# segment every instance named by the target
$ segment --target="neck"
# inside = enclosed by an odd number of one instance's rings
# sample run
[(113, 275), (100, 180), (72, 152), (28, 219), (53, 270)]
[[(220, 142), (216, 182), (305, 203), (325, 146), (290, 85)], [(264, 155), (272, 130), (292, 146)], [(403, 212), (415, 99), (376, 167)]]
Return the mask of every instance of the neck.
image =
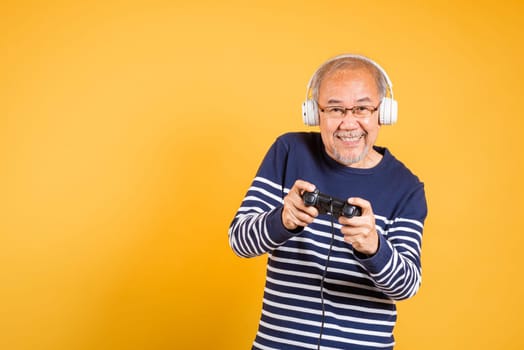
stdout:
[(373, 148), (371, 148), (371, 149), (364, 157), (364, 158), (357, 162), (350, 164), (346, 164), (348, 167), (366, 169), (372, 168), (379, 164), (383, 157), (383, 155), (378, 152)]

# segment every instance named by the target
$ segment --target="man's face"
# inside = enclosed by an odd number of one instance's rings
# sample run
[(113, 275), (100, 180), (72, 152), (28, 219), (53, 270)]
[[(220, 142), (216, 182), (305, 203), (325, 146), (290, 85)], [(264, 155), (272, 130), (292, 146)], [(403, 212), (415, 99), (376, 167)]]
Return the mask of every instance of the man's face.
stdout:
[[(338, 162), (347, 166), (363, 168), (369, 168), (375, 166), (382, 157), (372, 148), (377, 138), (380, 126), (378, 120), (378, 111), (373, 112), (369, 118), (355, 117), (349, 110), (344, 117), (332, 117), (327, 113), (320, 111), (320, 132), (327, 154)], [(368, 70), (360, 68), (355, 70), (344, 69), (331, 73), (324, 78), (319, 88), (318, 104), (322, 108), (330, 106), (338, 106), (349, 108), (356, 106), (366, 106), (377, 107), (380, 101), (379, 92), (374, 77)]]

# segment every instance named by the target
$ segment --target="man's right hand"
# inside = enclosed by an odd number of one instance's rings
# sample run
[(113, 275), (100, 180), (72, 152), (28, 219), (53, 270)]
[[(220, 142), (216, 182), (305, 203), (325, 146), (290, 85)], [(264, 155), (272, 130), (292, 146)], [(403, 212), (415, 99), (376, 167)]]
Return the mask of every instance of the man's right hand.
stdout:
[(282, 212), (282, 222), (284, 226), (287, 229), (291, 231), (296, 229), (299, 227), (304, 227), (313, 222), (314, 218), (318, 215), (318, 211), (314, 206), (305, 206), (302, 195), (305, 191), (312, 192), (316, 189), (315, 185), (303, 180), (297, 180), (286, 196), (284, 198), (284, 206)]

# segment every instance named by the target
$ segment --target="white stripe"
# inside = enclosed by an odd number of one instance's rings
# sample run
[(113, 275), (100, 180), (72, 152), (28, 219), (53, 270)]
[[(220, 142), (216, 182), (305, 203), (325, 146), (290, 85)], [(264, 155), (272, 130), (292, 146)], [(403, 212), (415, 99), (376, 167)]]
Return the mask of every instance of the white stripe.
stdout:
[[(268, 191), (258, 187), (253, 186), (249, 188), (248, 192), (257, 192), (262, 194), (267, 197), (272, 199), (280, 203), (282, 203), (282, 198), (279, 196), (275, 195)], [(275, 206), (270, 206), (273, 207)]]
[[(337, 314), (327, 311), (326, 314), (336, 319), (340, 320), (362, 324), (368, 324), (392, 327), (396, 324), (394, 321), (373, 320), (373, 319), (348, 316)], [(375, 309), (360, 307), (357, 306), (337, 303), (326, 300), (325, 304), (329, 305), (335, 308), (353, 311), (359, 311), (371, 314), (382, 314), (393, 317), (397, 315), (396, 311), (388, 311), (380, 309)], [(279, 303), (274, 301), (268, 300), (264, 298), (263, 302), (268, 305), (286, 310), (292, 310), (319, 316), (321, 314), (321, 310), (301, 307), (293, 305)]]
[[(312, 255), (322, 259), (327, 260), (327, 255), (319, 253), (314, 250), (304, 249), (289, 247), (280, 247), (279, 250), (288, 252), (292, 253)], [(343, 263), (360, 267), (363, 266), (357, 261), (348, 257), (339, 257), (331, 256), (329, 261)], [(329, 249), (329, 245), (325, 244), (306, 238), (301, 237), (299, 238), (295, 237), (294, 239), (299, 240), (308, 244), (327, 249)], [(353, 253), (347, 248), (341, 248), (333, 246), (331, 250), (351, 254)], [(369, 276), (365, 275), (361, 277), (369, 279)], [(299, 259), (299, 264), (302, 265), (303, 261)], [(324, 269), (324, 265), (322, 265), (322, 269)]]
[[(410, 253), (411, 253), (412, 257), (413, 255), (417, 255), (418, 257), (420, 249), (418, 250), (415, 249), (411, 246), (407, 244), (401, 243), (395, 243), (397, 244), (392, 244), (396, 247), (402, 247)], [(401, 253), (404, 255), (404, 252)]]
[[(310, 261), (306, 261), (293, 259), (281, 258), (272, 256), (272, 260), (280, 262), (287, 263), (295, 265), (307, 266), (316, 268), (321, 271), (326, 267), (324, 265)], [(369, 280), (369, 281), (373, 282), (369, 275), (362, 273), (345, 269), (335, 268), (330, 266), (329, 271), (333, 273), (339, 273), (347, 276), (351, 276)], [(300, 273), (300, 272), (294, 270), (290, 270), (286, 271), (282, 270), (281, 274), (294, 276)], [(315, 275), (316, 279), (320, 275)]]
[[(325, 292), (329, 294), (371, 302), (391, 305), (395, 303), (390, 299), (383, 299), (371, 297), (350, 293), (343, 293), (339, 292), (331, 291), (325, 289)], [(298, 296), (296, 294), (277, 291), (268, 287), (264, 288), (268, 293), (282, 298), (286, 298), (297, 299)], [(300, 296), (300, 299), (306, 301), (320, 303), (320, 299), (312, 297)], [(334, 303), (331, 305), (339, 307), (343, 309), (349, 309), (346, 304), (342, 304)], [(279, 284), (278, 281), (273, 280), (269, 278), (267, 279), (275, 284)], [(309, 289), (307, 285), (304, 285), (300, 287), (304, 289)]]
[(253, 183), (255, 182), (259, 182), (267, 184), (272, 187), (276, 189), (280, 192), (282, 191), (282, 186), (268, 179), (262, 177), (258, 177), (258, 176), (254, 178)]
[(239, 237), (241, 240), (241, 245), (244, 251), (251, 254), (253, 254), (249, 252), (251, 245), (256, 251), (257, 247), (261, 248), (259, 244), (256, 244), (251, 236), (248, 229), (249, 225), (256, 214), (251, 214), (243, 217), (238, 220), (239, 228), (241, 229), (239, 233)]
[(394, 227), (389, 229), (388, 232), (391, 233), (400, 231), (401, 232), (411, 233), (414, 234), (420, 239), (422, 238), (422, 235), (420, 231), (411, 228), (400, 226), (396, 227)]
[(419, 226), (422, 230), (424, 226), (420, 221), (411, 219), (403, 218), (397, 218), (396, 217), (395, 222), (408, 222), (415, 225)]
[(263, 345), (255, 341), (254, 340), (253, 345), (256, 345), (257, 349), (268, 350), (280, 350), (276, 348), (271, 348), (268, 346)]
[[(353, 283), (351, 282), (326, 278), (325, 281), (337, 285), (371, 291), (378, 292), (382, 292), (378, 288), (357, 283)], [(276, 269), (276, 268), (268, 266), (268, 270), (286, 276), (297, 276), (314, 279), (319, 281), (321, 277), (319, 274), (312, 274), (295, 271), (290, 272), (289, 270)], [(314, 290), (318, 290), (318, 286), (305, 284), (301, 283), (289, 282), (279, 279), (273, 279), (275, 284), (304, 289)], [(344, 296), (348, 294), (342, 293), (340, 294)]]
[[(263, 350), (279, 350), (278, 348), (268, 347), (259, 343), (255, 341), (254, 340), (253, 345), (254, 345)], [(261, 334), (259, 333), (258, 333), (259, 335)]]
[[(264, 200), (263, 199), (263, 198), (251, 195), (249, 195), (245, 197), (244, 202), (249, 201), (262, 203), (266, 206), (270, 208), (273, 208), (276, 207), (272, 204)], [(241, 209), (244, 208), (254, 210), (260, 212), (266, 211), (258, 206), (242, 206), (240, 207)]]
[[(397, 257), (396, 250), (392, 247), (391, 246), (389, 247), (393, 252), (392, 257), (385, 265), (382, 270), (377, 273), (373, 274), (374, 273), (370, 273), (371, 276), (373, 276), (377, 277), (382, 275), (387, 271), (391, 269), (391, 265), (395, 266), (397, 263)], [(391, 245), (390, 241), (386, 243), (389, 245)]]
[[(315, 349), (318, 347), (314, 344), (312, 344), (295, 341), (270, 336), (260, 331), (256, 334), (260, 337), (271, 341), (280, 343), (288, 345), (299, 346), (304, 348)], [(323, 349), (334, 350), (341, 350), (339, 349), (329, 348), (327, 347), (323, 347)], [(291, 333), (296, 333), (295, 330), (290, 330), (293, 332)], [(259, 323), (263, 324), (263, 321)], [(273, 327), (269, 327), (267, 328), (272, 328), (273, 330)], [(315, 337), (318, 338), (318, 335)]]
[(418, 251), (419, 250), (420, 252), (420, 240), (415, 239), (411, 237), (403, 236), (402, 237), (398, 236), (394, 236), (389, 238), (390, 241), (400, 240), (406, 242), (412, 242), (412, 244), (416, 245)]
[[(322, 337), (322, 339), (330, 340), (346, 344), (353, 344), (365, 346), (386, 347), (390, 347), (394, 345), (393, 343), (385, 344), (378, 343), (374, 342), (361, 341), (344, 338), (337, 337), (324, 334)], [(286, 327), (281, 327), (268, 324), (260, 320), (260, 324), (268, 328), (282, 332), (296, 334), (303, 336), (310, 337), (318, 338), (318, 334), (310, 332), (304, 331), (299, 330)], [(298, 342), (285, 341), (285, 343), (289, 344), (296, 343), (293, 345), (302, 344), (304, 343)], [(311, 344), (304, 344), (303, 346), (307, 345), (308, 348), (316, 348), (316, 346), (311, 347)], [(321, 347), (324, 349), (334, 349), (327, 347)], [(268, 336), (264, 334), (264, 337), (273, 338)], [(260, 335), (264, 333), (259, 333)]]
[(407, 222), (418, 226), (421, 227), (422, 230), (424, 226), (420, 221), (406, 218), (400, 218), (400, 217), (392, 219), (392, 220), (380, 215), (375, 214), (375, 219), (378, 220), (379, 220), (387, 224), (391, 225), (397, 222)]
[[(337, 324), (325, 323), (324, 327), (334, 329), (346, 333), (350, 333), (364, 335), (380, 337), (389, 337), (392, 335), (388, 332), (370, 331), (361, 329), (338, 326)], [(272, 313), (264, 309), (262, 313), (268, 317), (291, 322), (304, 325), (316, 326), (320, 326), (320, 322), (307, 320), (307, 319), (292, 317), (281, 314)]]

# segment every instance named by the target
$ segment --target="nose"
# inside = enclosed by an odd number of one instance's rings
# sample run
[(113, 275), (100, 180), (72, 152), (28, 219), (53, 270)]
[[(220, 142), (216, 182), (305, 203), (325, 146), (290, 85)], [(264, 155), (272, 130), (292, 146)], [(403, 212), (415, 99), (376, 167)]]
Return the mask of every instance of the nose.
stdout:
[(353, 114), (351, 111), (347, 111), (347, 112), (341, 120), (339, 126), (339, 128), (344, 129), (355, 129), (359, 127), (360, 125), (358, 120)]

